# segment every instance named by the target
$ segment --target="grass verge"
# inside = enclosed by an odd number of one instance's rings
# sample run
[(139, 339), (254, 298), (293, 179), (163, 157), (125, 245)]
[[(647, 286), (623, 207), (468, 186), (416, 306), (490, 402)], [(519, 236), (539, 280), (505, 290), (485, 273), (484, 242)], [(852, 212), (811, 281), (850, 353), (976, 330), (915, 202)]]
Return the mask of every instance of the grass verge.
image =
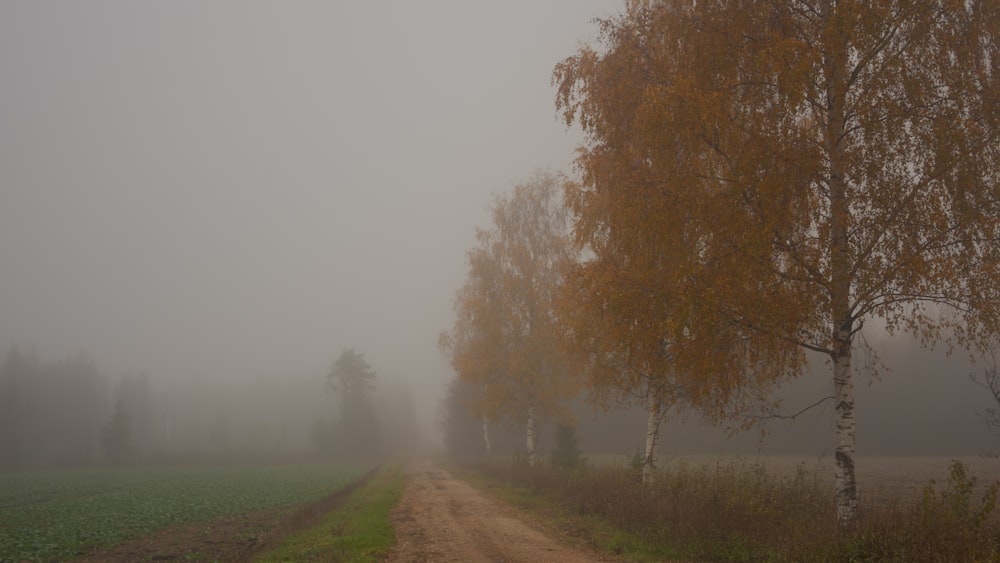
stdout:
[(458, 471), (472, 483), (552, 524), (557, 531), (574, 536), (598, 548), (630, 560), (787, 561), (1000, 561), (1000, 523), (995, 510), (1000, 483), (990, 485), (979, 495), (977, 481), (960, 462), (954, 462), (946, 484), (928, 483), (919, 499), (886, 499), (866, 505), (854, 530), (838, 530), (834, 523), (833, 492), (819, 484), (803, 467), (795, 476), (779, 477), (768, 474), (761, 465), (741, 463), (694, 466), (680, 464), (660, 472), (652, 485), (642, 487), (636, 469), (625, 466), (564, 470), (544, 464), (529, 468), (521, 462), (494, 462)]
[(693, 552), (676, 545), (660, 541), (651, 541), (599, 515), (581, 512), (566, 501), (565, 497), (555, 490), (531, 486), (510, 478), (502, 466), (502, 461), (500, 465), (478, 466), (447, 464), (452, 473), (489, 495), (530, 515), (549, 531), (604, 552), (611, 553), (630, 561), (655, 561), (686, 560), (693, 556)]
[(264, 562), (277, 561), (349, 561), (353, 562), (378, 561), (395, 545), (395, 536), (390, 520), (390, 512), (398, 501), (403, 489), (403, 475), (400, 465), (390, 465), (381, 469), (363, 486), (357, 489), (340, 505), (325, 515), (317, 525), (289, 535), (275, 548), (259, 556), (256, 560)]

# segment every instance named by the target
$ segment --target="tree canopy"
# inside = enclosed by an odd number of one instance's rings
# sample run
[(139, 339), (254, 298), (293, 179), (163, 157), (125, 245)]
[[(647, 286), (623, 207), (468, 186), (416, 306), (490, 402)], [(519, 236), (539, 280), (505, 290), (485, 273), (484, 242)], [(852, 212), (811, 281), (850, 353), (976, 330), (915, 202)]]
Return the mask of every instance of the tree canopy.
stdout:
[(476, 382), (480, 390), (476, 411), (479, 416), (525, 422), (527, 455), (534, 460), (535, 426), (539, 417), (559, 415), (562, 400), (572, 392), (576, 382), (569, 372), (560, 345), (560, 330), (554, 306), (558, 289), (575, 256), (569, 235), (568, 213), (562, 204), (559, 177), (552, 174), (539, 174), (527, 182), (516, 186), (510, 196), (498, 196), (492, 206), (493, 230), (477, 230), (478, 246), (469, 253), (469, 269), (466, 281), (457, 294), (455, 304), (456, 320), (452, 330), (441, 335), (441, 345), (461, 379)]
[(337, 394), (341, 396), (344, 401), (348, 401), (361, 398), (366, 398), (368, 393), (374, 389), (376, 373), (368, 363), (363, 354), (357, 352), (352, 348), (344, 349), (332, 366), (327, 376), (328, 382)]
[(600, 257), (628, 249), (627, 259), (643, 255), (645, 239), (666, 241), (659, 260), (625, 264), (635, 274), (627, 279), (598, 272), (604, 291), (613, 296), (646, 272), (659, 274), (655, 293), (669, 303), (657, 329), (671, 344), (675, 371), (689, 383), (689, 400), (711, 413), (739, 406), (745, 390), (802, 372), (807, 349), (830, 357), (836, 405), (836, 481), (839, 523), (851, 525), (857, 514), (851, 348), (866, 318), (881, 318), (890, 331), (908, 330), (928, 344), (944, 337), (961, 346), (985, 346), (994, 331), (1000, 287), (1000, 137), (1000, 89), (998, 85), (1000, 6), (995, 0), (948, 2), (781, 1), (752, 3), (664, 1), (630, 1), (624, 14), (601, 21), (601, 50), (586, 46), (556, 67), (557, 103), (568, 123), (579, 122), (588, 136), (578, 161), (582, 182), (570, 188), (579, 237)]

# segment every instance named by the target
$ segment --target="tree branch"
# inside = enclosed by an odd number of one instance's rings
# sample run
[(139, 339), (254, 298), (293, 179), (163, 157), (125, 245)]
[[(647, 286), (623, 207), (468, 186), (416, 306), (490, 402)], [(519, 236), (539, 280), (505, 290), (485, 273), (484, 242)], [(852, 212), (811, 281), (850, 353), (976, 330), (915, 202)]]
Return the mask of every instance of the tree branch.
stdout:
[(747, 415), (747, 417), (755, 420), (762, 421), (773, 420), (777, 419), (784, 420), (793, 420), (810, 410), (820, 405), (829, 400), (834, 400), (836, 397), (832, 396), (826, 396), (811, 404), (805, 407), (793, 414), (789, 415), (777, 413), (773, 413), (766, 415)]

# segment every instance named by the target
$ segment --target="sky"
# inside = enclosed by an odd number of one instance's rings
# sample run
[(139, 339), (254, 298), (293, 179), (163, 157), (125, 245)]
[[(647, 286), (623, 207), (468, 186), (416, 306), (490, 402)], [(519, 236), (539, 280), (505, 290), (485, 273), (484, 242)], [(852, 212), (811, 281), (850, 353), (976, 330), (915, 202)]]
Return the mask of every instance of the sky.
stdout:
[[(509, 190), (541, 169), (568, 172), (581, 135), (557, 118), (551, 76), (554, 65), (597, 36), (595, 20), (620, 11), (621, 0), (402, 1), (118, 0), (6, 0), (0, 3), (0, 354), (14, 344), (53, 361), (85, 352), (109, 379), (145, 372), (161, 387), (176, 381), (244, 382), (258, 379), (320, 377), (346, 347), (364, 354), (381, 379), (408, 382), (426, 431), (433, 432), (445, 383), (454, 375), (437, 346), (438, 334), (453, 324), (452, 300), (467, 271), (466, 252), (475, 245), (475, 227), (489, 227), (491, 195)], [(892, 408), (908, 408), (908, 421), (962, 420), (967, 433), (984, 431), (976, 411), (990, 406), (964, 364), (903, 365), (914, 356), (907, 347), (878, 386), (859, 385), (859, 415), (872, 417), (871, 431), (901, 436), (925, 435), (907, 428), (890, 429)], [(819, 395), (830, 381), (820, 373)]]
[(436, 345), (438, 333), (452, 325), (452, 298), (466, 274), (465, 253), (475, 244), (474, 227), (488, 227), (491, 194), (506, 191), (541, 168), (567, 172), (581, 137), (557, 118), (550, 79), (553, 66), (597, 35), (593, 18), (617, 13), (621, 3), (609, 0), (425, 1), (173, 1), (169, 2), (10, 0), (0, 4), (0, 347), (35, 348), (44, 359), (86, 352), (107, 376), (146, 372), (153, 378), (258, 378), (323, 374), (345, 347), (362, 351), (380, 376), (407, 379), (428, 417), (451, 371)]

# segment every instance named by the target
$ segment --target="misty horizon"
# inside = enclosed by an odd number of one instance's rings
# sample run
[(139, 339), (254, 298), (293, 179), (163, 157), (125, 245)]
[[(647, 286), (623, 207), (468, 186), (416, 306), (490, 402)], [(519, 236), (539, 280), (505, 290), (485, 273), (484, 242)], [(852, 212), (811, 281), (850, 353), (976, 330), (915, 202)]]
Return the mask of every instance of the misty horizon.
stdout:
[[(618, 1), (479, 4), (448, 2), (355, 4), (238, 2), (137, 4), (118, 1), (75, 3), (28, 1), (0, 4), (0, 126), (0, 352), (15, 346), (51, 363), (86, 353), (109, 384), (128, 374), (147, 374), (155, 389), (251, 387), (258, 381), (321, 381), (340, 351), (352, 347), (366, 354), (384, 386), (405, 385), (412, 394), (422, 436), (439, 445), (439, 409), (446, 383), (455, 375), (437, 347), (438, 333), (452, 325), (454, 292), (461, 284), (477, 227), (487, 226), (490, 199), (540, 170), (570, 173), (581, 134), (557, 119), (550, 82), (553, 65), (596, 36), (593, 19), (619, 12)], [(896, 407), (910, 420), (951, 420), (963, 435), (981, 429), (963, 445), (971, 455), (991, 448), (992, 435), (975, 415), (990, 405), (984, 392), (969, 381), (963, 351), (929, 362), (948, 384), (928, 373), (906, 380), (898, 366), (868, 390), (859, 390), (859, 417)], [(861, 426), (898, 442), (906, 426)], [(945, 428), (935, 443), (954, 439)]]
[(553, 65), (573, 46), (594, 36), (590, 19), (617, 9), (614, 2), (511, 3), (476, 7), (448, 2), (356, 4), (232, 2), (207, 4), (184, 2), (142, 6), (126, 2), (102, 1), (85, 3), (11, 2), (0, 6), (0, 68), (6, 85), (0, 99), (0, 243), (0, 348), (36, 349), (46, 359), (87, 353), (109, 377), (146, 372), (153, 380), (321, 376), (344, 347), (363, 350), (383, 377), (409, 380), (419, 398), (422, 425), (432, 431), (435, 403), (451, 371), (435, 346), (438, 332), (450, 324), (452, 294), (461, 281), (475, 227), (486, 222), (489, 197), (539, 168), (566, 169), (580, 138), (556, 120), (549, 78)]

